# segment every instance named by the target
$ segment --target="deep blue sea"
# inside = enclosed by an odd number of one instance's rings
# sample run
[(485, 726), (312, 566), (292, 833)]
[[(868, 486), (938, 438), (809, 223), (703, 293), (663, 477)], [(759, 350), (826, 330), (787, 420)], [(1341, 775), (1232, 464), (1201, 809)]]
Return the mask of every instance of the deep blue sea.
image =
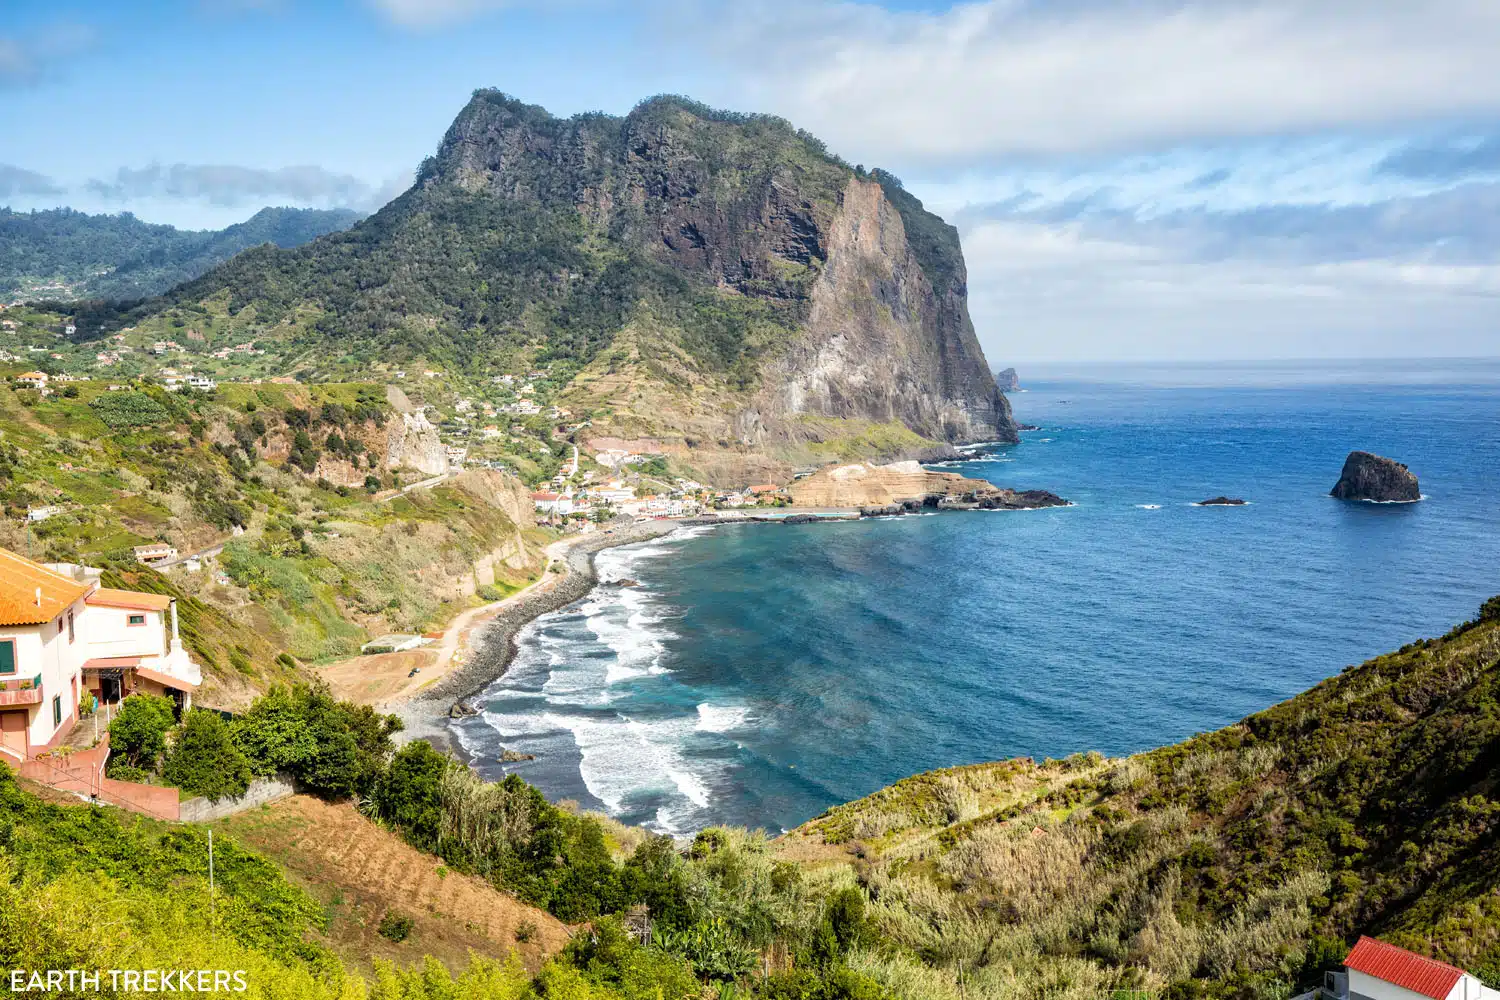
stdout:
[[(459, 724), (459, 735), (482, 771), (496, 777), (501, 745), (539, 755), (536, 761), (507, 766), (546, 791), (678, 835), (718, 821), (783, 829), (923, 769), (1015, 756), (1056, 757), (1091, 749), (1119, 755), (1172, 742), (1244, 717), (1362, 660), (1466, 620), (1500, 585), (1500, 361), (1073, 368), (1022, 372), (1026, 391), (1011, 395), (1018, 420), (1039, 425), (1018, 444), (954, 469), (1004, 486), (1053, 489), (1077, 506), (1028, 512), (967, 512), (805, 526), (749, 525), (688, 529), (666, 539), (600, 554), (601, 577), (639, 579), (642, 588), (607, 588), (528, 627), (512, 670), (484, 693), (484, 716)], [(1403, 460), (1419, 475), (1426, 500), (1410, 505), (1343, 503), (1327, 496), (1350, 449), (1365, 449)], [(1193, 506), (1221, 493), (1251, 501), (1241, 508)]]

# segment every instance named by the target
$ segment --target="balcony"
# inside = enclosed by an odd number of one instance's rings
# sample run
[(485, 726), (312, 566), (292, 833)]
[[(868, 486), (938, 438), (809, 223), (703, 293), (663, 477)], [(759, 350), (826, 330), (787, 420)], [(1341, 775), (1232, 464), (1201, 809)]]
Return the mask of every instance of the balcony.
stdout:
[(39, 704), (43, 702), (42, 676), (40, 674), (29, 678), (7, 678), (0, 681), (0, 707), (9, 706)]

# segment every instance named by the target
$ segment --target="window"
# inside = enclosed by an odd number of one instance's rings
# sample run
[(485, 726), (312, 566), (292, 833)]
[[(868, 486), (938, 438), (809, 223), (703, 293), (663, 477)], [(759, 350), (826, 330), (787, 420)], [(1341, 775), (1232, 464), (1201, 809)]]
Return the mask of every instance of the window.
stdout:
[(62, 704), (60, 695), (54, 697), (52, 702), (54, 726), (60, 725), (63, 717), (62, 710)]
[(15, 650), (15, 641), (10, 639), (0, 640), (0, 675), (7, 675), (16, 674), (17, 668)]
[(75, 641), (76, 637), (74, 614), (71, 610), (67, 613), (68, 640), (70, 644)]
[(135, 626), (145, 625), (146, 621), (146, 617), (144, 614), (130, 613), (127, 618), (128, 625)]

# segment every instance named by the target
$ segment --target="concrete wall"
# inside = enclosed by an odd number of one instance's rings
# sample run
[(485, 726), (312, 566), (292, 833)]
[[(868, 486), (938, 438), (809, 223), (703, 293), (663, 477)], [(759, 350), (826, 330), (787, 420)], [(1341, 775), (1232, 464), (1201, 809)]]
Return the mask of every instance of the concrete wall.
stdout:
[(1352, 969), (1348, 971), (1350, 996), (1351, 1000), (1429, 1000), (1423, 995), (1358, 971)]
[(290, 777), (279, 775), (271, 778), (254, 779), (243, 796), (214, 802), (200, 797), (181, 802), (178, 815), (183, 822), (207, 822), (223, 818), (293, 794), (296, 790)]
[[(96, 605), (88, 607), (86, 617), (88, 658), (128, 656), (164, 656), (168, 650), (166, 627), (163, 612)], [(133, 626), (127, 623), (129, 615), (144, 615), (146, 624)]]

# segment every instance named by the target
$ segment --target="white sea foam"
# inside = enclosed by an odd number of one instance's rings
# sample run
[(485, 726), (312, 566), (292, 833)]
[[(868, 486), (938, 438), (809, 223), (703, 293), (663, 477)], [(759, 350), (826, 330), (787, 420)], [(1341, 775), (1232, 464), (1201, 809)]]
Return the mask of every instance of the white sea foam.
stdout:
[(742, 728), (748, 723), (750, 713), (748, 707), (731, 705), (711, 705), (707, 703), (702, 703), (697, 706), (698, 717), (696, 727), (697, 731), (723, 733)]
[(1161, 509), (1161, 504), (1137, 504), (1136, 507), (1140, 509), (1149, 510), (1156, 510)]
[(667, 805), (667, 813), (657, 812), (664, 832), (683, 833), (693, 810), (707, 808), (712, 796), (704, 776), (692, 770), (679, 746), (691, 731), (691, 720), (684, 718), (645, 722), (622, 716), (607, 719), (546, 713), (544, 720), (549, 727), (569, 729), (581, 754), (580, 774), (588, 790), (612, 813), (618, 813), (631, 793), (654, 793), (681, 800)]

